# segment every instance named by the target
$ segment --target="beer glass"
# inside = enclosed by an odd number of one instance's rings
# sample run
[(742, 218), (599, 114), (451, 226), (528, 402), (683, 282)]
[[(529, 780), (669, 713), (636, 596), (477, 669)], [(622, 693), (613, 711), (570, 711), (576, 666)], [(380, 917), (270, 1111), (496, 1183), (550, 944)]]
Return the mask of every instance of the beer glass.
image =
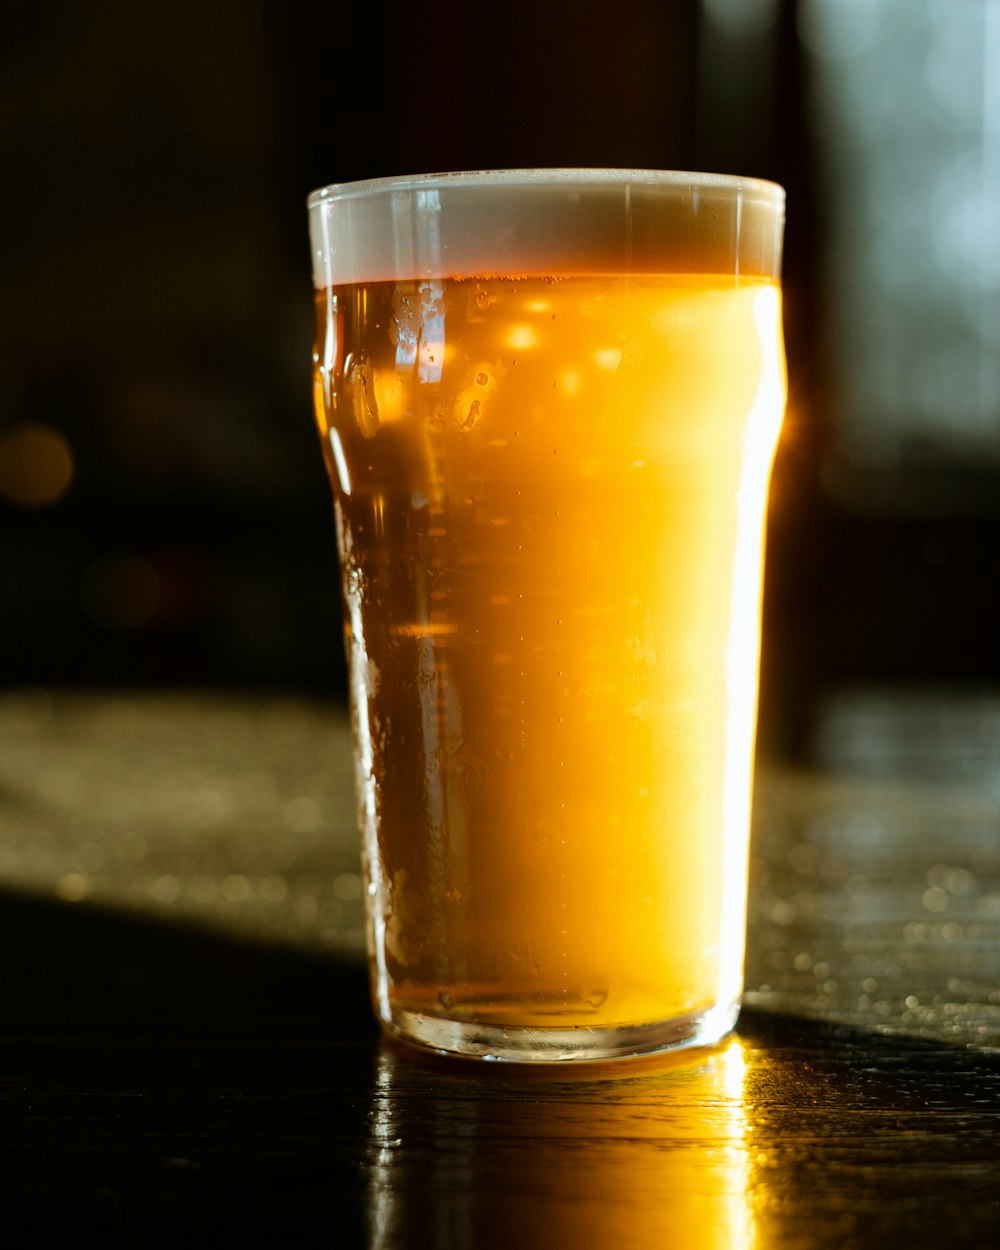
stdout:
[(625, 170), (525, 170), (393, 178), (325, 187), (309, 198), (316, 298), (315, 409), (334, 497), (341, 570), (374, 1007), (388, 1032), (432, 1050), (505, 1061), (595, 1060), (716, 1041), (733, 1026), (741, 993), (750, 799), (757, 696), (763, 533), (768, 482), (786, 394), (778, 280), (785, 196), (773, 183), (715, 175)]

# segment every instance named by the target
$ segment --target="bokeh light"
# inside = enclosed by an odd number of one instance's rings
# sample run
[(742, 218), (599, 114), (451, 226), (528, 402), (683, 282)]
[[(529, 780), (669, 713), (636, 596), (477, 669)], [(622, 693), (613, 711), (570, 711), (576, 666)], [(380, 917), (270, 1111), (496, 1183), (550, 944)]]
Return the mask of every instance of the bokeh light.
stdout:
[(97, 624), (109, 630), (120, 631), (137, 628), (147, 623), (157, 608), (161, 595), (160, 580), (151, 562), (133, 553), (115, 551), (102, 556), (84, 571), (81, 581), (81, 598), (85, 611)]
[(72, 482), (75, 470), (74, 458), (68, 442), (60, 432), (47, 423), (36, 421), (19, 421), (0, 433), (0, 494), (10, 502), (23, 508), (39, 508), (52, 505), (62, 498)]

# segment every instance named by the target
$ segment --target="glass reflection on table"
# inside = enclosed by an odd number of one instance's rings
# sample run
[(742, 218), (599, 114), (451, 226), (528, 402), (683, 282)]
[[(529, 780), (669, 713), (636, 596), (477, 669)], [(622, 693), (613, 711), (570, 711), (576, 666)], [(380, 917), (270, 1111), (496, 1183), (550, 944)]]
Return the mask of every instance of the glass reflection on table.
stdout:
[(690, 1250), (746, 1250), (754, 1244), (742, 1043), (735, 1037), (714, 1051), (686, 1057), (595, 1066), (573, 1073), (490, 1068), (474, 1071), (421, 1061), (386, 1047), (379, 1052), (370, 1116), (368, 1209), (371, 1250), (399, 1247), (546, 1247), (633, 1247), (683, 1245)]

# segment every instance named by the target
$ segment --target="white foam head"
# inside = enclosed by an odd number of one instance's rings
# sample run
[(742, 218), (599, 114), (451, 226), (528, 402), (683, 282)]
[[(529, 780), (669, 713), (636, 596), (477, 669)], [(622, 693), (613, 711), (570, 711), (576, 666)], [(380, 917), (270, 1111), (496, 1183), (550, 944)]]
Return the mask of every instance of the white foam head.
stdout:
[(780, 269), (785, 195), (778, 185), (761, 180), (696, 173), (660, 171), (555, 169), (494, 171), (425, 175), (334, 185), (317, 190), (308, 198), (314, 279), (318, 287), (376, 281), (497, 275), (540, 275), (698, 272), (777, 277)]

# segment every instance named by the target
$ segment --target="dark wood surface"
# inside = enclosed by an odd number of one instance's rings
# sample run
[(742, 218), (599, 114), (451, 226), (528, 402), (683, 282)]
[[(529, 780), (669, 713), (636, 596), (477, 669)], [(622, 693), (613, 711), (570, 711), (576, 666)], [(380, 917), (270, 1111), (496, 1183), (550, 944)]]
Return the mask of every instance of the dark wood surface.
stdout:
[[(0, 698), (0, 985), (0, 1188), (8, 1217), (28, 1212), (38, 1228), (65, 1221), (140, 1245), (205, 1231), (303, 1233), (343, 1247), (802, 1247), (1000, 1245), (1000, 844), (994, 770), (947, 762), (946, 740), (930, 771), (904, 733), (885, 724), (887, 705), (857, 702), (832, 709), (833, 734), (812, 774), (761, 766), (756, 809), (747, 1004), (736, 1035), (712, 1052), (566, 1071), (455, 1064), (394, 1049), (380, 1040), (368, 1009), (346, 730), (339, 710), (297, 700), (187, 695), (87, 695), (21, 690)], [(857, 748), (874, 722), (881, 752)]]

